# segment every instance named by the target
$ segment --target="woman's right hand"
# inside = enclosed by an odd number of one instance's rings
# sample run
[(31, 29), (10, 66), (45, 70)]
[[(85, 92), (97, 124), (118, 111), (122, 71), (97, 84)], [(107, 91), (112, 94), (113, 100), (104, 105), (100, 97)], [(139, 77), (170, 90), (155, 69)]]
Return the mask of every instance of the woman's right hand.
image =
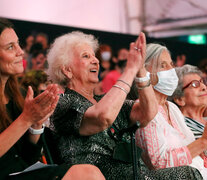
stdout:
[(38, 97), (33, 98), (33, 91), (31, 87), (28, 88), (27, 96), (26, 96), (25, 100), (24, 107), (23, 111), (21, 115), (26, 122), (32, 124), (30, 125), (37, 124), (42, 124), (45, 119), (46, 119), (51, 115), (55, 108), (57, 104), (59, 98), (58, 93), (58, 86), (54, 84), (50, 84), (45, 91), (37, 96)]
[(206, 122), (205, 126), (201, 139), (203, 139), (206, 145), (206, 151), (207, 149), (207, 124)]

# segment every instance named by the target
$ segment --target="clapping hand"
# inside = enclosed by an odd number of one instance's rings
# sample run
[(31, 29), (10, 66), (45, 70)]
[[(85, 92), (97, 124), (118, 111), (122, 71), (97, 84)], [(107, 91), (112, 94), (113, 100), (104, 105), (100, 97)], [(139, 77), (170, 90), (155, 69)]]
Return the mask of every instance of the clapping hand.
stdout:
[(23, 111), (22, 115), (23, 115), (25, 120), (32, 125), (34, 124), (39, 125), (37, 124), (41, 125), (44, 121), (48, 119), (53, 112), (56, 106), (59, 99), (58, 92), (58, 86), (54, 84), (50, 84), (45, 91), (37, 96), (38, 97), (33, 98), (33, 91), (31, 87), (28, 88), (27, 96), (26, 97)]

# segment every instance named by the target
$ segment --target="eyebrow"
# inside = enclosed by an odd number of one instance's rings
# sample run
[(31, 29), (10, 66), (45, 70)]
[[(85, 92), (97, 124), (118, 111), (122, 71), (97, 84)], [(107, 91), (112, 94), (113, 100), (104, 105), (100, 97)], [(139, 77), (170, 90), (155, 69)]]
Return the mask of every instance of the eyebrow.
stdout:
[(13, 41), (3, 45), (0, 45), (0, 46), (5, 47), (13, 44), (17, 44), (15, 43), (19, 44), (19, 40), (18, 38), (17, 42), (13, 42)]

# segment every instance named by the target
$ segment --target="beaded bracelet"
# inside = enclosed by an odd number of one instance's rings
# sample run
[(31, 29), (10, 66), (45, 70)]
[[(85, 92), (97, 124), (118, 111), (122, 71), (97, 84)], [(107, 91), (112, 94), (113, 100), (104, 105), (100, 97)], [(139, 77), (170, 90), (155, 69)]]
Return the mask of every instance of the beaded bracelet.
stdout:
[(125, 84), (130, 88), (132, 87), (126, 82), (123, 80), (119, 79), (116, 81), (119, 81)]
[(126, 93), (127, 95), (128, 93), (128, 91), (122, 87), (118, 85), (114, 85), (112, 86), (120, 89)]
[(141, 90), (145, 88), (150, 86), (151, 82), (149, 79), (148, 82), (145, 86), (139, 87), (137, 86), (138, 89)]

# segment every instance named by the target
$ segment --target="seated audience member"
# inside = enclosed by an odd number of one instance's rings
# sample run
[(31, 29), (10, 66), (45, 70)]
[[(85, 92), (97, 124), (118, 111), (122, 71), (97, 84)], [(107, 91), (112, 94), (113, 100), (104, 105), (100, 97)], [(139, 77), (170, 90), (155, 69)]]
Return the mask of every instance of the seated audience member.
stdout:
[(25, 44), (23, 48), (24, 54), (24, 59), (27, 59), (28, 55), (30, 51), (30, 49), (32, 46), (35, 40), (35, 37), (31, 34), (28, 36), (27, 37), (25, 41)]
[(202, 76), (202, 72), (195, 66), (189, 65), (187, 64), (181, 67), (175, 68), (177, 75), (179, 79), (178, 85), (175, 91), (171, 97), (170, 98), (172, 101), (176, 103), (185, 117), (185, 121), (187, 125), (192, 131), (193, 132), (196, 139), (201, 138), (205, 127), (206, 121), (203, 116), (205, 111), (207, 107), (207, 90), (206, 86), (203, 81)]
[[(48, 64), (49, 66), (48, 73), (53, 82), (57, 82), (66, 87), (64, 94), (60, 95), (59, 103), (51, 119), (52, 124), (56, 133), (60, 137), (58, 145), (61, 157), (64, 162), (70, 164), (89, 163), (97, 166), (108, 180), (113, 179), (133, 179), (133, 172), (132, 163), (128, 160), (116, 153), (118, 150), (123, 151), (121, 145), (130, 145), (129, 141), (130, 137), (129, 132), (122, 137), (117, 136), (117, 132), (139, 122), (141, 127), (146, 126), (157, 113), (157, 102), (153, 91), (149, 81), (145, 82), (137, 82), (140, 99), (139, 102), (125, 100), (135, 76), (141, 81), (146, 75), (146, 70), (144, 66), (146, 44), (145, 40), (145, 36), (142, 32), (137, 41), (130, 44), (130, 48), (126, 66), (121, 76), (114, 86), (103, 96), (98, 96), (94, 95), (94, 89), (98, 81), (99, 61), (95, 56), (95, 52), (98, 47), (98, 43), (94, 36), (85, 34), (81, 32), (73, 32), (58, 37), (54, 42), (48, 54)], [(150, 171), (144, 165), (139, 168), (138, 179), (181, 179), (201, 179), (200, 173), (194, 168), (188, 166)], [(123, 152), (125, 157), (130, 155)]]
[(38, 43), (42, 44), (43, 50), (45, 51), (49, 48), (48, 39), (48, 35), (44, 33), (40, 32), (42, 33), (38, 33), (35, 38), (35, 42)]
[(45, 51), (41, 50), (43, 51), (37, 51), (32, 54), (32, 58), (31, 61), (32, 65), (31, 69), (34, 70), (43, 70), (47, 68), (46, 54)]
[(108, 73), (112, 68), (113, 70), (113, 64), (112, 60), (113, 54), (111, 46), (107, 44), (104, 44), (100, 45), (100, 46), (98, 50), (97, 49), (96, 55), (98, 58), (100, 62), (99, 61), (100, 65), (99, 76), (99, 80), (102, 80)]
[(31, 47), (26, 60), (27, 60), (27, 68), (28, 70), (32, 69), (32, 59), (33, 55), (37, 53), (38, 52), (44, 51), (42, 45), (43, 44), (38, 43), (34, 43)]
[[(13, 28), (13, 26), (8, 20), (0, 18), (0, 97), (0, 180), (11, 179), (24, 180), (49, 179), (47, 180), (56, 179), (64, 179), (62, 180), (71, 179), (105, 179), (97, 167), (89, 165), (78, 165), (74, 166), (68, 165), (57, 166), (57, 165), (50, 166), (18, 174), (10, 174), (21, 171), (38, 161), (40, 155), (40, 151), (42, 147), (41, 143), (39, 139), (44, 130), (41, 126), (47, 118), (53, 113), (59, 98), (57, 85), (52, 84), (48, 86), (44, 92), (33, 99), (33, 90), (29, 86), (25, 101), (24, 100), (19, 89), (20, 88), (15, 77), (17, 75), (23, 72), (23, 51), (20, 47), (18, 38)], [(82, 173), (82, 177), (79, 176), (81, 175), (77, 173)], [(91, 175), (87, 173), (91, 171)], [(67, 170), (71, 167), (69, 171)]]
[(176, 58), (175, 66), (178, 67), (182, 67), (186, 62), (186, 55), (184, 54), (179, 54), (181, 55), (177, 55)]
[(148, 44), (147, 47), (146, 54), (145, 67), (149, 73), (150, 77), (142, 80), (145, 81), (150, 78), (158, 103), (158, 113), (154, 118), (146, 127), (138, 129), (136, 133), (136, 141), (139, 146), (144, 149), (144, 156), (145, 160), (150, 162), (151, 168), (159, 169), (162, 168), (182, 166), (189, 165), (198, 169), (202, 175), (204, 179), (207, 179), (207, 170), (204, 166), (204, 162), (200, 155), (203, 151), (207, 149), (207, 128), (203, 133), (202, 137), (197, 140), (196, 141), (193, 134), (190, 130), (185, 123), (184, 118), (181, 112), (177, 106), (171, 102), (167, 101), (167, 97), (172, 95), (176, 88), (178, 83), (178, 78), (169, 52), (166, 47), (162, 46), (158, 44)]
[(102, 82), (102, 89), (103, 93), (105, 93), (109, 91), (119, 78), (120, 77), (122, 72), (123, 72), (124, 68), (126, 65), (128, 53), (128, 50), (124, 48), (123, 48), (118, 51), (117, 60), (115, 67), (113, 70), (109, 71), (103, 79)]
[(107, 44), (101, 44), (99, 47), (99, 48), (96, 53), (97, 58), (98, 56), (100, 66), (99, 70), (99, 74), (98, 75), (99, 81), (94, 89), (94, 94), (99, 95), (104, 94), (103, 90), (102, 89), (102, 81), (107, 74), (112, 70), (114, 69), (114, 64), (115, 64), (112, 59), (113, 58), (113, 54), (111, 46)]
[(47, 87), (48, 82), (47, 79), (47, 75), (44, 71), (40, 70), (32, 70), (28, 72), (24, 75), (24, 76), (21, 82), (21, 86), (25, 89), (23, 90), (27, 90), (29, 86), (31, 86), (34, 92), (34, 97), (35, 97), (39, 94), (43, 92)]
[[(202, 73), (202, 77), (205, 84), (207, 84), (207, 58), (205, 58), (200, 61), (198, 66)], [(207, 114), (206, 115), (207, 117)]]

